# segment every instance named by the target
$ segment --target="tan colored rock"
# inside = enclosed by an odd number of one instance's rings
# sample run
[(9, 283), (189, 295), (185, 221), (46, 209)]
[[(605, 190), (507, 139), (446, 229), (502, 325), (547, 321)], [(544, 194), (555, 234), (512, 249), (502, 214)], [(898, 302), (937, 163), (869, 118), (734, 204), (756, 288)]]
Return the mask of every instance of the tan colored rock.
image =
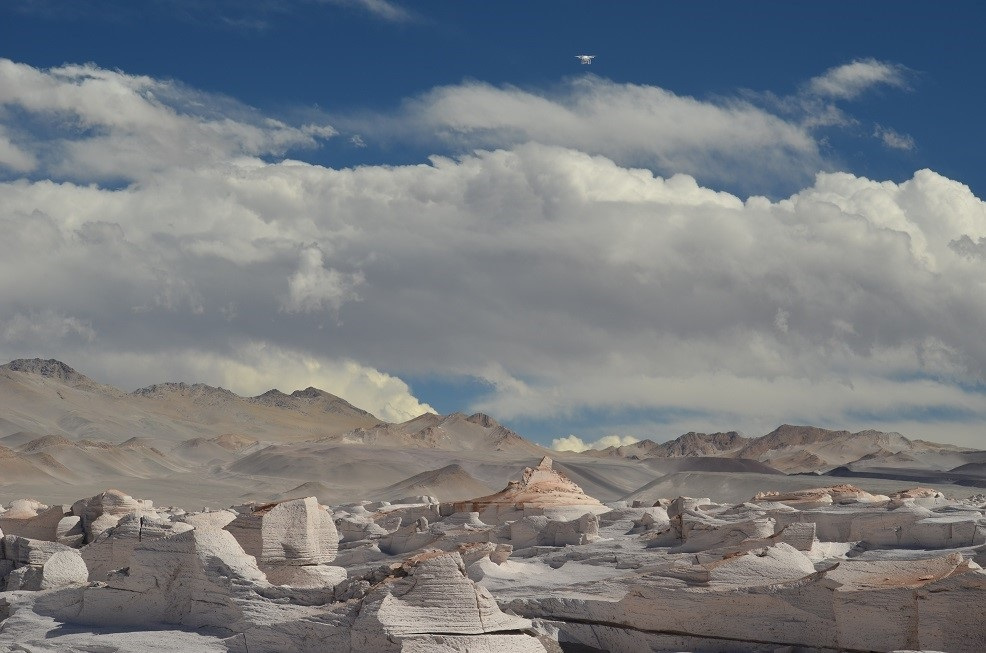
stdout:
[(873, 503), (881, 501), (887, 501), (889, 497), (878, 495), (874, 495), (850, 484), (841, 484), (832, 486), (785, 492), (770, 491), (757, 493), (751, 501), (756, 502), (779, 502), (798, 508), (806, 508), (833, 504), (864, 503)]
[(57, 541), (57, 528), (60, 521), (70, 511), (66, 506), (56, 505), (50, 507), (37, 501), (20, 499), (13, 501), (9, 509), (0, 515), (0, 530), (9, 535), (16, 535), (36, 540)]
[(944, 498), (944, 494), (932, 488), (922, 487), (917, 487), (893, 492), (888, 496), (892, 499), (905, 499), (928, 498)]
[(521, 481), (512, 481), (499, 493), (453, 504), (453, 512), (478, 512), (483, 522), (498, 523), (525, 515), (543, 514), (554, 511), (557, 517), (560, 513), (574, 519), (588, 512), (600, 514), (609, 509), (594, 498), (589, 496), (576, 484), (554, 469), (552, 459), (545, 456), (536, 467), (525, 468)]

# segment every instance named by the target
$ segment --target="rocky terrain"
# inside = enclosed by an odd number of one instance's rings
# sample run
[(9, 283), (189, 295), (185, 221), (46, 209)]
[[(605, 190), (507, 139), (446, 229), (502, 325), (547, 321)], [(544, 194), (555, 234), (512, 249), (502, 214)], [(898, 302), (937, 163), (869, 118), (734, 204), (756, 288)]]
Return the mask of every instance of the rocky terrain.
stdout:
[(563, 475), (547, 456), (497, 493), (452, 503), (425, 496), (324, 506), (314, 495), (200, 511), (160, 506), (111, 489), (66, 505), (45, 505), (30, 499), (15, 500), (0, 508), (0, 651), (311, 651), (473, 651), (510, 653), (576, 651), (982, 651), (986, 646), (986, 503), (984, 494), (957, 501), (926, 487), (879, 495), (845, 484), (794, 491), (763, 491), (737, 503), (716, 503), (707, 498), (665, 497), (652, 501), (601, 503)]
[(387, 423), (333, 395), (315, 388), (247, 397), (200, 384), (162, 383), (128, 393), (96, 382), (59, 361), (31, 359), (0, 365), (0, 651), (482, 651), (794, 651), (985, 650), (986, 562), (986, 452), (909, 439), (894, 433), (835, 431), (787, 424), (764, 436), (689, 433), (664, 444), (649, 442), (585, 453), (549, 452), (484, 414), (423, 415), (398, 425)]

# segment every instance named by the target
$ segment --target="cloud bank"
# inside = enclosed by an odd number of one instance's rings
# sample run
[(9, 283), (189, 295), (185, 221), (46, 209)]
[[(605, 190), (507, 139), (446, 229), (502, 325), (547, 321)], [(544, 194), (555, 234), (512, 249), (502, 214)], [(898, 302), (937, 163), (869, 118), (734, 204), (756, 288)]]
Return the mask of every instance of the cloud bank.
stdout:
[(467, 151), (473, 148), (510, 148), (532, 141), (602, 155), (622, 165), (644, 166), (666, 174), (686, 173), (710, 182), (723, 182), (749, 188), (762, 187), (777, 180), (805, 182), (823, 165), (817, 143), (806, 127), (737, 98), (712, 102), (679, 95), (658, 87), (614, 82), (590, 74), (570, 80), (551, 90), (499, 87), (476, 81), (437, 88), (406, 102), (399, 111), (384, 115), (332, 116), (341, 130), (370, 134), (381, 140), (415, 141)]
[[(608, 423), (578, 431), (586, 440), (616, 432), (642, 437), (734, 428), (758, 435), (785, 421), (851, 428), (889, 428), (916, 437), (977, 444), (986, 410), (986, 345), (974, 325), (986, 323), (986, 205), (965, 186), (927, 169), (898, 184), (845, 173), (821, 173), (785, 199), (743, 198), (708, 187), (687, 174), (662, 175), (623, 162), (628, 152), (685, 169), (709, 158), (740, 162), (754, 149), (779, 138), (774, 166), (792, 151), (816, 157), (811, 135), (741, 107), (729, 108), (596, 79), (570, 93), (569, 108), (547, 100), (541, 115), (522, 117), (531, 94), (474, 85), (479, 98), (505, 104), (503, 133), (521, 128), (523, 137), (454, 158), (433, 157), (428, 164), (332, 169), (277, 157), (286, 148), (315, 146), (333, 128), (280, 124), (224, 98), (197, 96), (175, 84), (75, 65), (46, 71), (0, 60), (0, 116), (7, 138), (33, 163), (30, 175), (7, 163), (8, 178), (0, 184), (0, 230), (7, 244), (0, 265), (0, 355), (57, 356), (100, 379), (129, 387), (167, 379), (211, 382), (244, 393), (318, 385), (390, 420), (431, 409), (400, 378), (478, 376), (493, 389), (467, 407), (507, 419), (551, 421), (605, 413)], [(735, 120), (734, 134), (701, 148), (700, 128), (684, 140), (638, 139), (592, 122), (602, 107), (634, 106), (635, 98), (684, 107), (722, 133)], [(458, 104), (441, 88), (428, 103), (464, 120), (461, 135), (473, 136), (467, 116), (484, 101)], [(70, 127), (40, 129), (53, 115)], [(741, 138), (742, 125), (762, 126)]]
[(569, 435), (565, 437), (553, 439), (551, 444), (551, 448), (557, 451), (562, 451), (583, 452), (591, 449), (600, 450), (609, 447), (617, 447), (637, 443), (639, 439), (633, 436), (606, 435), (592, 442), (587, 442), (575, 435)]

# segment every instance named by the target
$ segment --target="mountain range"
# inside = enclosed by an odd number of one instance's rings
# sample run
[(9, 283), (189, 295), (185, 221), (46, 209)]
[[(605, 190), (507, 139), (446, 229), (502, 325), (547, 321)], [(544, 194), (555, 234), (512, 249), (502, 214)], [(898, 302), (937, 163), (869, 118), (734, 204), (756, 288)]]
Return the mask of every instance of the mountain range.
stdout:
[(706, 495), (724, 491), (724, 475), (738, 488), (748, 481), (781, 489), (819, 483), (799, 474), (855, 476), (888, 487), (930, 477), (946, 483), (986, 484), (986, 453), (906, 438), (898, 433), (832, 431), (809, 426), (784, 425), (758, 438), (736, 433), (688, 433), (662, 444), (647, 439), (630, 445), (580, 453), (551, 452), (481, 413), (424, 414), (402, 423), (389, 423), (333, 394), (311, 387), (287, 393), (274, 389), (254, 397), (242, 397), (226, 389), (197, 383), (164, 382), (129, 392), (96, 381), (57, 360), (21, 359), (0, 366), (0, 504), (12, 497), (32, 495), (49, 502), (117, 486), (135, 495), (143, 491), (174, 502), (222, 506), (258, 497), (285, 496), (312, 490), (324, 501), (432, 493), (447, 501), (502, 487), (519, 470), (550, 452), (563, 472), (600, 500), (631, 498), (642, 489)]

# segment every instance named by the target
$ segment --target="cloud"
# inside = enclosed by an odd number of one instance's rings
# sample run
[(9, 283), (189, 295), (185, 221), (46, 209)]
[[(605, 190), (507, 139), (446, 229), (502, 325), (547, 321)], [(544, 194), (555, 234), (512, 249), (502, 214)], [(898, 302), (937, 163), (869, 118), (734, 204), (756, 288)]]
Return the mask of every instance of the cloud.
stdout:
[[(14, 119), (15, 112), (7, 112), (5, 134), (0, 131), (0, 162), (18, 171), (30, 171), (40, 166), (55, 178), (79, 180), (135, 180), (178, 166), (217, 165), (236, 158), (281, 155), (293, 148), (312, 148), (336, 132), (326, 125), (291, 126), (264, 116), (228, 98), (197, 92), (176, 82), (110, 71), (91, 65), (69, 65), (43, 70), (0, 58), (0, 110), (12, 108), (29, 119)], [(15, 140), (20, 144), (15, 148), (10, 141)]]
[(573, 435), (569, 435), (565, 437), (554, 439), (551, 444), (551, 448), (557, 451), (566, 451), (581, 452), (592, 449), (599, 450), (609, 447), (616, 447), (633, 444), (640, 440), (632, 436), (628, 436), (610, 435), (604, 436), (592, 442), (586, 442), (577, 436)]
[(4, 127), (0, 126), (0, 169), (6, 168), (14, 172), (20, 173), (29, 172), (37, 166), (37, 160), (35, 156), (12, 143)]
[(874, 137), (878, 138), (888, 148), (902, 150), (913, 150), (916, 144), (913, 138), (909, 135), (899, 133), (892, 129), (884, 127), (880, 125), (876, 125), (874, 132)]
[[(437, 88), (407, 102), (393, 115), (333, 116), (333, 122), (379, 139), (419, 140), (464, 152), (477, 147), (511, 147), (528, 142), (569, 147), (605, 156), (621, 164), (645, 166), (664, 173), (687, 173), (709, 181), (736, 183), (751, 187), (767, 185), (775, 180), (806, 182), (822, 165), (817, 143), (805, 128), (737, 98), (715, 102), (682, 96), (658, 87), (615, 82), (591, 75), (571, 79), (551, 92), (473, 82)], [(747, 165), (754, 158), (757, 166)]]
[(331, 268), (326, 269), (323, 265), (323, 253), (316, 245), (302, 249), (299, 267), (289, 281), (289, 296), (282, 306), (287, 312), (319, 312), (330, 308), (337, 312), (345, 301), (358, 300), (355, 288), (363, 282), (361, 273), (345, 274)]
[(86, 342), (95, 341), (96, 335), (89, 322), (60, 314), (51, 310), (44, 310), (39, 312), (16, 313), (5, 319), (0, 319), (0, 340), (12, 345), (36, 351), (67, 338), (74, 337)]
[[(927, 169), (898, 184), (841, 173), (820, 173), (784, 199), (742, 198), (685, 174), (662, 175), (620, 161), (632, 151), (630, 135), (598, 118), (592, 106), (633, 109), (632, 96), (705, 115), (714, 129), (735, 139), (735, 152), (771, 142), (779, 134), (805, 134), (778, 120), (778, 132), (753, 109), (711, 106), (663, 92), (591, 79), (562, 97), (475, 85), (458, 87), (408, 111), (426, 116), (447, 105), (467, 136), (498, 118), (467, 111), (484, 107), (467, 92), (519, 103), (501, 118), (557, 145), (510, 137), (498, 147), (412, 165), (335, 169), (269, 155), (284, 143), (312, 144), (310, 135), (215, 98), (195, 111), (159, 96), (194, 97), (177, 85), (89, 68), (67, 67), (51, 72), (5, 63), (0, 102), (15, 102), (27, 121), (0, 115), (9, 134), (58, 110), (98, 125), (67, 140), (109, 139), (103, 169), (132, 172), (132, 184), (99, 186), (102, 169), (77, 168), (78, 179), (60, 179), (57, 152), (72, 150), (62, 131), (34, 131), (17, 143), (40, 162), (32, 175), (0, 182), (0, 228), (6, 248), (0, 262), (0, 297), (4, 326), (19, 314), (0, 351), (7, 359), (31, 354), (58, 357), (103, 381), (131, 387), (171, 378), (225, 385), (240, 392), (318, 385), (386, 418), (428, 409), (399, 377), (480, 377), (492, 390), (466, 407), (509, 419), (553, 421), (595, 414), (596, 428), (565, 427), (587, 439), (617, 433), (653, 438), (656, 429), (764, 432), (785, 421), (853, 428), (894, 428), (910, 436), (974, 443), (986, 413), (986, 344), (972, 325), (985, 324), (986, 204), (964, 185)], [(676, 165), (716, 156), (686, 116), (678, 146), (649, 145)], [(209, 153), (182, 147), (128, 151), (121, 142), (164, 143), (182, 129), (214, 140)], [(40, 319), (55, 326), (32, 341), (23, 325)], [(663, 132), (643, 123), (635, 133), (650, 137)], [(750, 124), (769, 127), (760, 135), (740, 133)]]
[(809, 91), (815, 95), (837, 99), (852, 99), (875, 86), (884, 85), (902, 88), (906, 86), (907, 69), (902, 66), (870, 59), (859, 59), (850, 63), (831, 68), (820, 76), (811, 79), (808, 85)]
[(396, 3), (386, 0), (322, 0), (320, 1), (342, 6), (351, 6), (359, 8), (381, 19), (392, 22), (406, 22), (413, 19), (413, 15), (407, 10)]
[(948, 247), (961, 256), (972, 258), (980, 258), (986, 260), (986, 238), (980, 237), (976, 243), (967, 235), (965, 234), (960, 237), (950, 242)]

